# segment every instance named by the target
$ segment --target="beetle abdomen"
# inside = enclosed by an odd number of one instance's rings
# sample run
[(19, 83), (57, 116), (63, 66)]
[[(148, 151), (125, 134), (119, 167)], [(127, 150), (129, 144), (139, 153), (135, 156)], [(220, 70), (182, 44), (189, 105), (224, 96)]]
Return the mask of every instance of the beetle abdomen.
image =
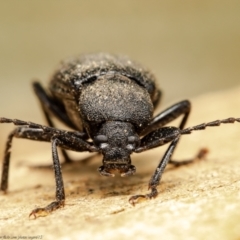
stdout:
[(92, 122), (119, 121), (130, 122), (138, 127), (144, 126), (152, 118), (153, 112), (153, 105), (149, 94), (145, 88), (140, 86), (134, 81), (128, 78), (118, 74), (112, 73), (100, 77), (96, 80), (90, 84), (89, 83), (84, 85), (79, 99), (79, 107), (80, 113), (82, 117), (85, 121)]

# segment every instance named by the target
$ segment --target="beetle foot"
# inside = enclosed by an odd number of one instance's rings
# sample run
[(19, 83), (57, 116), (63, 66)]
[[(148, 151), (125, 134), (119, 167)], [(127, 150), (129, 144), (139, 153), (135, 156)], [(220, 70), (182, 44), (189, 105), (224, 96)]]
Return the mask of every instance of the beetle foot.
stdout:
[(32, 211), (29, 215), (29, 219), (32, 215), (33, 216), (35, 220), (38, 217), (44, 217), (48, 215), (53, 211), (58, 210), (56, 209), (60, 208), (64, 206), (64, 201), (55, 201), (51, 203), (50, 204), (43, 208), (37, 208)]
[(130, 196), (129, 203), (134, 206), (135, 206), (136, 203), (140, 203), (140, 202), (148, 200), (154, 198), (158, 195), (157, 189), (155, 188), (154, 187), (151, 191), (151, 193), (143, 195), (135, 195), (131, 197)]

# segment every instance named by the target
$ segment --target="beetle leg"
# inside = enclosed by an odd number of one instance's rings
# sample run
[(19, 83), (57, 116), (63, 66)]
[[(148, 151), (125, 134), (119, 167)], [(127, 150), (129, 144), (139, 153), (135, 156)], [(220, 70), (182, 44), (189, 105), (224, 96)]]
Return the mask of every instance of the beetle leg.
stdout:
[[(161, 128), (150, 133), (141, 139), (141, 145), (134, 152), (140, 152), (148, 150), (162, 145), (166, 143), (171, 142), (171, 143), (160, 162), (150, 180), (149, 185), (149, 189), (151, 189), (151, 192), (145, 195), (138, 195), (132, 196), (128, 201), (133, 205), (138, 202), (142, 199), (150, 199), (156, 197), (158, 194), (157, 187), (159, 183), (164, 170), (167, 164), (170, 163), (176, 164), (176, 161), (171, 160), (171, 157), (176, 147), (181, 135), (189, 134), (193, 131), (205, 130), (208, 127), (214, 127), (219, 126), (222, 124), (231, 124), (235, 122), (240, 122), (240, 118), (226, 118), (228, 119), (217, 120), (210, 122), (201, 124), (191, 127), (184, 129), (183, 130), (179, 128), (169, 127)], [(196, 158), (200, 159), (204, 157), (207, 153), (207, 149), (203, 149)], [(187, 164), (193, 161), (189, 160), (182, 163)]]
[(41, 141), (52, 142), (52, 150), (53, 166), (55, 175), (56, 189), (56, 200), (43, 208), (36, 208), (30, 213), (29, 217), (34, 216), (35, 218), (41, 216), (45, 216), (57, 209), (64, 206), (65, 197), (62, 177), (61, 168), (57, 151), (57, 146), (65, 149), (77, 151), (83, 151), (96, 152), (99, 150), (91, 144), (87, 142), (81, 138), (82, 134), (80, 133), (64, 131), (48, 127), (43, 126), (36, 124), (19, 120), (13, 119), (0, 118), (0, 122), (4, 123), (10, 123), (12, 122), (17, 125), (24, 125), (13, 130), (9, 135), (6, 145), (3, 164), (1, 184), (1, 189), (5, 192), (7, 191), (8, 183), (8, 178), (9, 168), (11, 149), (13, 137)]
[(1, 190), (5, 192), (5, 194), (8, 187), (8, 182), (9, 168), (11, 152), (10, 150), (12, 145), (12, 140), (14, 136), (15, 132), (15, 130), (9, 134), (9, 135), (7, 140), (4, 154), (3, 163), (2, 171), (1, 186)]
[[(173, 105), (159, 114), (155, 117), (153, 119), (149, 124), (147, 128), (145, 128), (141, 134), (141, 135), (145, 135), (165, 125), (179, 117), (179, 116), (184, 115), (179, 127), (182, 130), (184, 127), (189, 116), (191, 108), (191, 103), (187, 100), (185, 100)], [(203, 149), (200, 149), (196, 156), (196, 157), (193, 158), (188, 160), (179, 161), (169, 160), (169, 163), (177, 167), (179, 166), (188, 164), (193, 162), (197, 160), (204, 159), (204, 158), (208, 152), (206, 148), (201, 148)]]
[(32, 211), (29, 215), (29, 217), (34, 216), (34, 218), (36, 218), (42, 216), (46, 216), (52, 212), (53, 211), (59, 208), (64, 206), (65, 198), (64, 186), (62, 176), (61, 167), (57, 151), (57, 146), (59, 145), (60, 141), (57, 137), (53, 137), (51, 143), (52, 141), (52, 149), (53, 167), (55, 176), (56, 188), (56, 200), (45, 207), (43, 208), (37, 208)]
[[(58, 119), (71, 128), (75, 128), (71, 121), (68, 117), (61, 103), (57, 102), (51, 98), (39, 82), (34, 82), (33, 84), (33, 88), (35, 93), (39, 100), (43, 111), (47, 122), (49, 126), (54, 127), (55, 127), (53, 122), (50, 117), (50, 113), (51, 113), (58, 118)], [(70, 163), (74, 162), (69, 156), (65, 150), (64, 149), (60, 149), (65, 161), (65, 163)], [(84, 164), (92, 158), (87, 158), (80, 161)]]
[[(48, 113), (52, 113), (55, 116), (61, 121), (71, 128), (75, 128), (75, 127), (70, 120), (67, 115), (62, 104), (58, 103), (51, 98), (46, 92), (39, 82), (34, 82), (33, 84), (33, 88), (35, 93), (39, 100), (47, 122), (49, 126), (54, 127), (55, 127), (49, 115), (51, 115)], [(72, 163), (73, 161), (64, 149), (59, 150), (61, 151), (65, 161), (65, 163)]]
[[(176, 147), (180, 137), (180, 132), (184, 127), (188, 118), (190, 112), (191, 106), (190, 102), (187, 100), (175, 104), (156, 116), (142, 132), (141, 135), (146, 135), (141, 140), (141, 144), (139, 148), (134, 151), (136, 152), (140, 152), (144, 151), (160, 146), (169, 142), (171, 143), (162, 159), (158, 165), (155, 171), (150, 180), (148, 188), (152, 191), (148, 194), (142, 195), (138, 195), (132, 196), (128, 201), (133, 205), (138, 202), (142, 199), (148, 199), (155, 198), (158, 194), (157, 187), (159, 184), (162, 175), (164, 171), (167, 164), (171, 161), (171, 157)], [(163, 126), (177, 118), (183, 114), (183, 118), (180, 124), (179, 129), (172, 127), (160, 128)], [(176, 134), (176, 129), (179, 131)]]
[(48, 133), (43, 133), (45, 132), (41, 129), (31, 128), (21, 127), (17, 127), (19, 128), (14, 129), (9, 135), (7, 140), (4, 155), (2, 172), (1, 185), (1, 190), (5, 192), (7, 191), (8, 185), (8, 177), (10, 160), (11, 150), (12, 143), (13, 137), (21, 138), (25, 138), (32, 139), (40, 141), (50, 141), (51, 137), (52, 134)]
[(129, 202), (133, 205), (138, 202), (142, 199), (149, 199), (154, 198), (158, 195), (157, 186), (158, 186), (166, 166), (170, 160), (173, 153), (175, 149), (180, 138), (181, 130), (177, 128), (173, 127), (164, 127), (152, 132), (147, 135), (141, 140), (141, 146), (134, 151), (138, 153), (144, 151), (161, 146), (170, 142), (172, 142), (171, 143), (157, 167), (150, 180), (148, 187), (151, 191), (150, 193), (143, 195), (138, 195), (132, 196), (129, 200)]
[(53, 165), (55, 177), (56, 187), (56, 200), (45, 207), (43, 208), (37, 208), (32, 211), (29, 216), (29, 217), (34, 216), (35, 218), (39, 217), (46, 216), (52, 212), (53, 211), (64, 206), (65, 199), (64, 186), (62, 178), (61, 167), (57, 151), (57, 146), (67, 149), (71, 150), (82, 151), (97, 151), (97, 149), (81, 139), (79, 139), (74, 136), (66, 136), (66, 134), (64, 135), (55, 136), (51, 139), (52, 145), (52, 151)]
[[(179, 126), (179, 130), (183, 129), (185, 125), (190, 113), (191, 105), (188, 100), (185, 100), (173, 105), (153, 118), (146, 128), (142, 131), (141, 135), (145, 135), (145, 137), (141, 140), (141, 144), (140, 148), (136, 149), (136, 152), (144, 151), (152, 148), (158, 146), (160, 146), (168, 142), (168, 138), (167, 134), (164, 143), (158, 144), (159, 139), (155, 136), (159, 136), (158, 133), (164, 130), (161, 130), (163, 126), (179, 117), (179, 116), (184, 115)], [(150, 194), (143, 195), (139, 195), (131, 197), (129, 201), (134, 205), (137, 202), (142, 198), (149, 198), (156, 197), (158, 193), (156, 187), (159, 184), (161, 176), (162, 175), (167, 163), (170, 163), (176, 166), (187, 164), (197, 159), (202, 159), (208, 151), (201, 149), (195, 158), (188, 160), (182, 161), (182, 162), (171, 160), (171, 156), (173, 152), (177, 145), (179, 138), (177, 140), (172, 139), (173, 141), (167, 150), (164, 156), (160, 162), (156, 170), (151, 179), (148, 187), (152, 190)], [(169, 127), (165, 129), (170, 129)], [(159, 169), (161, 170), (159, 173)]]
[(50, 113), (57, 117), (59, 120), (71, 128), (75, 129), (75, 126), (74, 126), (69, 118), (66, 113), (64, 107), (61, 103), (57, 102), (50, 97), (45, 90), (41, 85), (39, 82), (33, 82), (33, 87), (34, 91), (40, 102), (47, 121), (49, 125), (50, 126), (54, 127), (54, 125), (52, 121), (49, 116)]
[(175, 148), (179, 140), (179, 137), (172, 142), (165, 154), (163, 158), (157, 167), (149, 182), (148, 189), (152, 191), (151, 192), (147, 194), (143, 195), (135, 195), (131, 197), (130, 197), (129, 201), (133, 206), (137, 203), (141, 201), (143, 199), (151, 199), (157, 197), (158, 194), (157, 187), (158, 186), (165, 168), (168, 163)]
[(145, 135), (161, 127), (165, 126), (165, 125), (179, 117), (179, 116), (184, 115), (179, 127), (182, 130), (185, 125), (187, 120), (191, 109), (191, 103), (187, 100), (185, 100), (173, 105), (157, 115), (158, 116), (155, 116), (145, 129), (144, 128), (140, 135)]

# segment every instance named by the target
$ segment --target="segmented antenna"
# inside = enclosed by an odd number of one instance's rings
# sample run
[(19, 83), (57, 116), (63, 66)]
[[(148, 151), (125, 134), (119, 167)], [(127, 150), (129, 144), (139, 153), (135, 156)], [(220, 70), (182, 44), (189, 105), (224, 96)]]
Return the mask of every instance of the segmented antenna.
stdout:
[(65, 133), (73, 135), (77, 137), (86, 137), (86, 134), (81, 132), (75, 131), (69, 131), (57, 129), (52, 127), (46, 126), (39, 124), (28, 121), (25, 121), (17, 119), (1, 118), (0, 119), (0, 123), (12, 123), (17, 126), (21, 126), (23, 127), (30, 128), (41, 129), (45, 131), (43, 132), (49, 132), (59, 134), (63, 134)]
[(188, 134), (190, 134), (192, 131), (205, 130), (206, 127), (213, 127), (220, 126), (222, 124), (234, 123), (236, 120), (236, 122), (240, 122), (240, 118), (228, 118), (226, 119), (221, 120), (217, 120), (210, 122), (201, 124), (191, 127), (181, 130), (181, 135)]
[(23, 121), (18, 119), (1, 118), (0, 119), (0, 123), (12, 123), (17, 126), (25, 126), (31, 128), (41, 128), (42, 130), (43, 126), (42, 125), (27, 121)]
[(17, 126), (21, 126), (29, 128), (42, 129), (46, 132), (56, 132), (56, 134), (58, 130), (55, 130), (57, 129), (51, 127), (45, 126), (35, 123), (29, 121), (25, 121), (17, 119), (1, 118), (0, 119), (0, 123), (12, 123)]

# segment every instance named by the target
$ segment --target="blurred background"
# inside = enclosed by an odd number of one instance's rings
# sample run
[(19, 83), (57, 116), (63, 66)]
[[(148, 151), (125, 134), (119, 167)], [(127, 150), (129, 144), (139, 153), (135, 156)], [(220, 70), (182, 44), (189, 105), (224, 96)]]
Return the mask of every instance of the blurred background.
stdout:
[[(105, 0), (101, 1), (59, 0), (44, 1), (40, 0), (9, 0), (0, 2), (0, 116), (29, 120), (40, 123), (44, 123), (40, 109), (31, 88), (31, 81), (37, 78), (46, 86), (49, 77), (60, 60), (66, 57), (83, 53), (100, 51), (125, 54), (145, 65), (155, 74), (164, 93), (163, 104), (165, 106), (177, 101), (190, 98), (203, 93), (234, 87), (239, 84), (240, 70), (240, 1), (211, 0), (193, 1), (126, 0), (116, 1)], [(1, 125), (1, 149), (5, 143), (6, 134), (12, 126)]]

